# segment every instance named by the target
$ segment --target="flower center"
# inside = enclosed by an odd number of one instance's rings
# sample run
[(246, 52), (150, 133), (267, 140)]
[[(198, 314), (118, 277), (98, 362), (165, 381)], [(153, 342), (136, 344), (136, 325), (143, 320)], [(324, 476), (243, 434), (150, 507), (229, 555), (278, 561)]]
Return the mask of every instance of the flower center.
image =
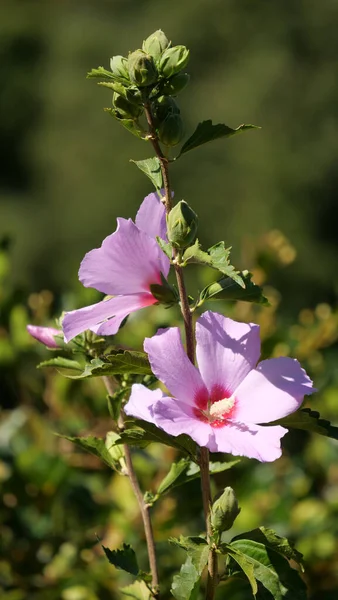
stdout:
[(236, 403), (236, 399), (234, 395), (228, 395), (227, 390), (222, 386), (216, 385), (211, 389), (210, 394), (205, 393), (207, 390), (202, 390), (195, 398), (196, 408), (193, 410), (197, 418), (205, 423), (209, 423), (212, 427), (216, 428), (225, 426), (228, 419), (232, 417), (234, 413)]
[(233, 395), (229, 398), (224, 398), (220, 400), (215, 402), (210, 406), (209, 411), (209, 415), (211, 418), (211, 420), (224, 419), (231, 410), (235, 403), (235, 399)]

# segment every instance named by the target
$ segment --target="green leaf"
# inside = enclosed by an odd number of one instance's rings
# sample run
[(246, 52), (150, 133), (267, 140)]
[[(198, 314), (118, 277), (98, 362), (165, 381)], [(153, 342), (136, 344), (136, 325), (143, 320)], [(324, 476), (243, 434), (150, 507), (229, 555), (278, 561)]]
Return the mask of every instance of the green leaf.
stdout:
[(266, 306), (269, 306), (269, 300), (263, 295), (262, 288), (251, 281), (252, 275), (249, 271), (242, 271), (240, 275), (244, 283), (244, 288), (229, 277), (223, 278), (205, 287), (201, 292), (196, 306), (200, 306), (206, 301), (217, 296), (216, 300), (227, 300), (252, 302)]
[(192, 600), (194, 597), (196, 592), (195, 591), (199, 583), (200, 577), (201, 576), (198, 571), (194, 565), (190, 556), (188, 556), (185, 562), (182, 566), (180, 570), (179, 574), (174, 576), (171, 588), (171, 592), (176, 600)]
[(170, 260), (172, 257), (172, 247), (170, 243), (166, 242), (158, 236), (156, 238), (157, 242), (162, 250), (167, 256)]
[(105, 445), (107, 449), (115, 467), (118, 472), (124, 475), (126, 474), (126, 467), (125, 458), (124, 447), (116, 443), (120, 436), (116, 431), (109, 431), (106, 435)]
[(234, 267), (230, 263), (230, 253), (231, 247), (225, 248), (224, 242), (222, 241), (209, 248), (208, 252), (211, 258), (212, 262), (212, 267), (218, 270), (224, 274), (231, 278), (236, 282), (242, 287), (244, 287), (244, 283), (241, 276), (239, 275), (239, 271), (236, 271)]
[(133, 575), (138, 576), (139, 570), (135, 552), (129, 544), (123, 544), (122, 548), (113, 551), (103, 546), (102, 547), (110, 563), (116, 567), (116, 568), (121, 569)]
[[(154, 496), (149, 498), (150, 503), (154, 503), (162, 495), (174, 488), (187, 483), (200, 477), (200, 467), (195, 463), (186, 458), (182, 458), (177, 462), (172, 464), (168, 473), (160, 483)], [(241, 460), (237, 459), (229, 462), (210, 462), (209, 467), (209, 471), (210, 475), (222, 472), (229, 469)]]
[(133, 446), (143, 447), (153, 442), (157, 442), (176, 448), (185, 454), (187, 454), (194, 460), (196, 460), (196, 443), (188, 436), (183, 434), (176, 437), (171, 436), (151, 423), (143, 421), (139, 421), (140, 425), (139, 427), (126, 429), (120, 434), (121, 440), (116, 443), (124, 443)]
[(257, 594), (258, 589), (257, 582), (254, 575), (254, 567), (252, 563), (240, 552), (233, 548), (228, 547), (228, 553), (232, 558), (236, 562), (247, 578), (249, 582), (254, 596)]
[(117, 422), (120, 415), (122, 403), (126, 395), (130, 392), (130, 388), (122, 388), (118, 390), (112, 395), (107, 395), (107, 400), (109, 413), (113, 420)]
[(182, 147), (178, 158), (183, 154), (206, 143), (225, 137), (226, 138), (251, 129), (260, 129), (260, 127), (247, 124), (243, 124), (235, 129), (233, 129), (223, 124), (219, 124), (213, 125), (211, 120), (200, 122), (195, 131), (190, 138), (186, 141)]
[(162, 175), (159, 158), (154, 157), (149, 159), (138, 161), (132, 160), (129, 162), (133, 162), (151, 181), (157, 190), (161, 189), (163, 186)]
[(316, 433), (334, 439), (338, 440), (338, 427), (334, 426), (327, 420), (321, 418), (319, 413), (308, 408), (299, 409), (293, 413), (283, 418), (277, 420), (265, 425), (271, 426), (274, 425), (281, 425), (286, 428), (291, 429), (300, 429)]
[(90, 377), (121, 374), (129, 374), (148, 375), (152, 373), (149, 361), (146, 354), (142, 352), (125, 350), (114, 350), (100, 358), (96, 358), (87, 363), (84, 369), (81, 367), (81, 373), (77, 375), (68, 375), (68, 377), (75, 379), (80, 379)]
[(186, 561), (182, 566), (179, 574), (174, 576), (171, 591), (176, 600), (192, 600), (196, 591), (202, 573), (208, 561), (210, 547), (205, 539), (200, 537), (182, 537), (178, 540), (173, 538), (168, 541), (184, 549), (188, 555)]
[(121, 593), (128, 597), (133, 598), (136, 600), (150, 600), (151, 596), (149, 590), (143, 581), (135, 581), (134, 583), (126, 587), (120, 588)]
[(87, 451), (93, 454), (102, 460), (106, 465), (115, 470), (120, 470), (120, 466), (119, 462), (114, 460), (107, 448), (105, 442), (102, 438), (97, 438), (93, 436), (83, 437), (74, 437), (58, 434), (55, 434), (59, 437), (66, 439), (70, 441), (82, 449)]
[[(173, 487), (179, 478), (187, 469), (191, 462), (184, 457), (177, 462), (172, 463), (169, 471), (162, 481), (158, 487), (156, 496), (158, 496), (166, 492)], [(198, 468), (193, 462), (192, 464)]]
[(114, 79), (114, 76), (112, 72), (107, 70), (104, 67), (100, 66), (98, 68), (94, 68), (90, 71), (87, 74), (87, 78), (99, 78), (110, 79)]
[(209, 248), (207, 252), (203, 251), (198, 240), (185, 251), (182, 258), (182, 265), (186, 267), (186, 264), (195, 263), (204, 265), (215, 269), (226, 275), (235, 281), (236, 281), (239, 286), (246, 287), (239, 273), (230, 263), (230, 253), (231, 247), (225, 248), (224, 242), (222, 241)]
[(141, 127), (137, 120), (131, 119), (120, 118), (116, 109), (110, 108), (104, 108), (104, 111), (108, 113), (124, 126), (127, 130), (137, 137), (144, 140), (146, 139), (146, 133)]
[(302, 570), (303, 556), (300, 552), (296, 550), (290, 542), (286, 538), (278, 536), (272, 529), (261, 527), (234, 537), (232, 541), (243, 539), (250, 539), (261, 543), (271, 548), (290, 560), (292, 559), (301, 566)]
[[(298, 572), (292, 568), (287, 560), (277, 552), (270, 547), (266, 547), (264, 544), (248, 539), (240, 539), (232, 542), (228, 545), (223, 545), (222, 548), (226, 552), (230, 552), (229, 548), (234, 549), (242, 554), (253, 566), (255, 578), (270, 592), (275, 600), (281, 600), (286, 596), (293, 600), (306, 600), (307, 596), (306, 591), (306, 587)], [(234, 570), (233, 563), (230, 562), (229, 569), (231, 575)]]
[(37, 366), (38, 369), (46, 367), (53, 367), (57, 369), (61, 373), (67, 375), (67, 374), (76, 372), (77, 373), (83, 371), (83, 366), (79, 361), (59, 356), (42, 362)]

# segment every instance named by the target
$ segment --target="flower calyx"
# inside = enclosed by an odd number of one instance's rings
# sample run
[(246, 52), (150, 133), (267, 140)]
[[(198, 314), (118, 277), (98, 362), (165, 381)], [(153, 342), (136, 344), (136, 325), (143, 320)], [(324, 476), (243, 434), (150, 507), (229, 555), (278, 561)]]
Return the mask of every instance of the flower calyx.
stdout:
[(210, 516), (210, 521), (213, 531), (218, 535), (227, 530), (231, 529), (235, 520), (239, 514), (240, 510), (234, 490), (230, 486), (225, 488), (223, 492), (216, 498), (212, 506)]
[(194, 241), (197, 234), (198, 220), (198, 216), (184, 200), (183, 200), (176, 204), (167, 217), (167, 223), (168, 231), (167, 233), (169, 242), (176, 248), (183, 249), (191, 245)]

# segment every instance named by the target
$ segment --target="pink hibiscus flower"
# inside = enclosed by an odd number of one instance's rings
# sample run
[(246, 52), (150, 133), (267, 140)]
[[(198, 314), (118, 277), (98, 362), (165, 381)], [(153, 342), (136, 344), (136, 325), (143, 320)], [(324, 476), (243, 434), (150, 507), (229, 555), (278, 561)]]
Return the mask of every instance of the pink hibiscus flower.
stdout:
[(31, 325), (27, 325), (27, 330), (30, 335), (38, 341), (42, 343), (46, 346), (50, 348), (59, 348), (60, 344), (56, 341), (54, 336), (63, 334), (62, 330), (50, 327), (37, 326)]
[(92, 287), (106, 294), (113, 297), (83, 308), (66, 313), (62, 325), (65, 338), (67, 342), (80, 333), (88, 329), (100, 335), (108, 335), (115, 334), (124, 318), (133, 311), (155, 304), (157, 300), (150, 291), (151, 284), (161, 284), (161, 272), (166, 279), (170, 266), (170, 261), (157, 244), (156, 236), (166, 239), (166, 227), (165, 208), (156, 194), (152, 193), (145, 198), (136, 216), (135, 223), (130, 219), (117, 218), (117, 231), (105, 238), (100, 248), (93, 250), (86, 254), (81, 264), (78, 277), (85, 287)]
[(311, 381), (297, 360), (285, 357), (275, 358), (257, 363), (260, 355), (259, 325), (240, 323), (210, 311), (204, 313), (198, 320), (196, 326), (196, 353), (198, 369), (191, 363), (184, 350), (178, 328), (161, 329), (154, 337), (145, 339), (144, 347), (149, 356), (152, 369), (157, 378), (163, 383), (173, 396), (169, 396), (158, 389), (152, 391), (139, 384), (133, 385), (130, 398), (125, 407), (126, 414), (155, 424), (171, 435), (187, 434), (201, 446), (207, 447), (213, 452), (222, 452), (254, 458), (263, 462), (276, 460), (281, 454), (280, 440), (288, 430), (280, 426), (262, 426), (258, 424), (271, 422), (287, 415), (299, 408), (305, 395), (314, 392)]

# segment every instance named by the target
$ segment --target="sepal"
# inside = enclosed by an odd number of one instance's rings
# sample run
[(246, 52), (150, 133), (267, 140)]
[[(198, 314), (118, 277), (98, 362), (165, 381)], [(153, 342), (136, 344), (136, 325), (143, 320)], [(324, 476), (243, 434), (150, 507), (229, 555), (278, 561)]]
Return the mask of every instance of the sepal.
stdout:
[(164, 51), (170, 46), (170, 42), (162, 30), (158, 30), (153, 33), (143, 42), (142, 47), (143, 51), (150, 55), (154, 58), (155, 62), (159, 61)]
[(192, 244), (196, 238), (198, 223), (198, 216), (184, 200), (182, 200), (176, 204), (167, 216), (167, 234), (169, 242), (176, 248), (183, 249)]
[(158, 78), (158, 74), (153, 57), (142, 50), (137, 50), (129, 54), (128, 59), (128, 71), (131, 82), (138, 87), (146, 87), (155, 84)]
[(180, 72), (175, 75), (169, 79), (161, 83), (159, 90), (161, 94), (168, 96), (175, 96), (179, 94), (188, 84), (190, 80), (190, 76), (188, 73), (184, 73)]
[(159, 69), (161, 76), (167, 79), (170, 78), (185, 68), (189, 60), (189, 51), (184, 45), (178, 45), (167, 49), (162, 55), (159, 65)]
[(226, 487), (219, 497), (214, 501), (211, 508), (210, 521), (213, 531), (217, 534), (219, 534), (230, 529), (240, 512), (240, 509), (234, 491), (231, 487)]

